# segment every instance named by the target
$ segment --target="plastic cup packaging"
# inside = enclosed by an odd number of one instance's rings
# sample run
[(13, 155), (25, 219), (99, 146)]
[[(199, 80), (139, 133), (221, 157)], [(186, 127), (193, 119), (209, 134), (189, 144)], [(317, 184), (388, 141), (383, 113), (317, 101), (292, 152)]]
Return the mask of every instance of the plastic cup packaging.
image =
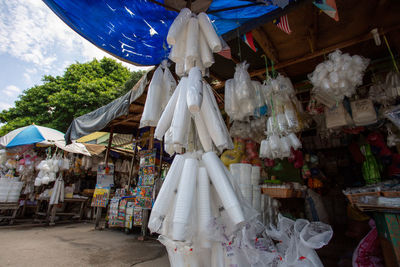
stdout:
[(169, 32), (168, 30), (167, 40), (168, 44), (173, 45), (176, 43), (180, 43), (176, 41), (178, 37), (179, 36), (191, 17), (191, 13), (190, 9), (186, 8), (183, 8), (178, 15), (170, 27)]
[(212, 149), (212, 140), (208, 132), (201, 113), (198, 113), (194, 115), (194, 118), (196, 127), (199, 137), (201, 143), (205, 152), (211, 151)]
[(179, 96), (174, 110), (174, 113), (171, 125), (173, 134), (173, 143), (176, 144), (183, 144), (189, 119), (190, 119), (189, 113), (186, 102), (187, 77), (183, 77), (180, 82), (180, 85), (182, 82), (182, 87), (179, 92)]
[(200, 54), (201, 60), (204, 67), (207, 68), (211, 67), (214, 62), (214, 58), (211, 50), (204, 35), (202, 31), (200, 30), (199, 34), (199, 38)]
[(187, 158), (184, 163), (180, 181), (179, 184), (174, 214), (173, 221), (173, 230), (172, 235), (174, 240), (184, 241), (186, 237), (187, 227), (188, 222), (190, 217), (192, 204), (195, 196), (196, 183), (196, 179), (198, 171), (198, 160), (191, 158)]
[(233, 189), (228, 177), (226, 176), (225, 171), (219, 162), (220, 160), (217, 155), (213, 152), (208, 152), (202, 155), (203, 162), (206, 168), (212, 182), (221, 200), (223, 205), (234, 225), (242, 223), (245, 221), (244, 215), (239, 202)]
[(253, 165), (247, 164), (240, 164), (240, 176), (239, 183), (245, 185), (251, 185), (252, 166)]
[(148, 227), (152, 232), (156, 232), (160, 229), (162, 221), (166, 215), (170, 204), (175, 196), (175, 192), (178, 187), (183, 167), (185, 160), (184, 156), (180, 155), (176, 155), (166, 177), (162, 186), (159, 192), (153, 207), (150, 217)]
[(188, 85), (187, 92), (187, 104), (189, 111), (193, 114), (195, 114), (199, 112), (201, 108), (201, 106), (203, 99), (203, 88), (202, 77), (200, 69), (197, 67), (193, 67), (189, 72), (188, 80), (187, 87)]
[(198, 171), (198, 192), (197, 196), (198, 196), (197, 202), (198, 208), (198, 231), (200, 236), (201, 242), (201, 246), (207, 248), (211, 247), (210, 241), (206, 240), (206, 235), (203, 235), (207, 232), (208, 226), (212, 217), (211, 210), (210, 188), (210, 184), (206, 168), (200, 167)]
[(201, 30), (205, 37), (210, 48), (211, 48), (212, 52), (217, 53), (221, 51), (222, 47), (221, 41), (218, 36), (214, 28), (213, 27), (209, 18), (204, 12), (202, 12), (198, 15), (199, 25)]
[(167, 105), (158, 122), (157, 127), (156, 127), (154, 136), (159, 140), (163, 140), (162, 139), (167, 130), (170, 128), (174, 113), (174, 111), (179, 95), (179, 93), (181, 89), (183, 83), (179, 83), (178, 86), (174, 92)]
[(186, 50), (186, 54), (185, 56), (187, 60), (192, 61), (194, 62), (198, 57), (199, 59), (199, 26), (198, 19), (195, 17), (191, 17), (188, 23), (187, 28)]
[(157, 124), (161, 114), (161, 100), (163, 92), (162, 87), (163, 89), (163, 72), (161, 67), (158, 67), (154, 73), (153, 77), (150, 83), (143, 112), (140, 123), (140, 128), (148, 126), (157, 126)]

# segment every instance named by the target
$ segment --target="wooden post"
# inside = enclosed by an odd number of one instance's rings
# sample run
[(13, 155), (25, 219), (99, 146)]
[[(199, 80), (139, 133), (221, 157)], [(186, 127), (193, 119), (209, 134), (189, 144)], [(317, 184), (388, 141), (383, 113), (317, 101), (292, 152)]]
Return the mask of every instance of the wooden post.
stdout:
[[(137, 239), (143, 241), (146, 235), (148, 223), (149, 215), (149, 210), (145, 209), (143, 209), (142, 223), (141, 230), (141, 236)], [(155, 127), (150, 127), (149, 142), (149, 150), (152, 150), (154, 147), (154, 133)]]
[[(106, 168), (108, 167), (108, 163), (110, 151), (112, 145), (113, 135), (113, 127), (111, 127), (110, 132), (109, 140), (108, 141), (108, 145), (106, 151), (105, 160), (105, 164)], [(102, 207), (96, 207), (96, 216), (95, 225), (95, 229), (99, 229), (100, 227), (100, 223), (102, 211)]]

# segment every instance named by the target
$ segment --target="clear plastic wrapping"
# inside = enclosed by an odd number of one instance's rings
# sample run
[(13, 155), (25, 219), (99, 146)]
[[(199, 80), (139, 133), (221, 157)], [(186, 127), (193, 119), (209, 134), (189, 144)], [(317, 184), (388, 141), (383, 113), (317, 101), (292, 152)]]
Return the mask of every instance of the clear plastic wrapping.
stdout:
[(225, 83), (224, 103), (225, 110), (229, 117), (233, 118), (231, 119), (236, 119), (238, 115), (239, 109), (240, 108), (236, 97), (235, 88), (235, 83), (234, 79), (228, 79)]

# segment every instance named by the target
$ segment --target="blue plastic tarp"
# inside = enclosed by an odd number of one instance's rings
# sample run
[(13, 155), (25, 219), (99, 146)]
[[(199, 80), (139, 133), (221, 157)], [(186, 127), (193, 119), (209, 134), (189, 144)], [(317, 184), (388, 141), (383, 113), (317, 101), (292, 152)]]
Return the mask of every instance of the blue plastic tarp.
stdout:
[[(170, 26), (178, 13), (174, 11), (168, 11), (163, 7), (146, 0), (133, 0), (129, 1), (117, 0), (43, 0), (61, 19), (82, 36), (100, 48), (121, 59), (140, 65), (157, 65), (168, 56), (169, 48), (166, 42), (166, 37)], [(266, 14), (278, 8), (273, 5), (258, 5), (249, 7), (208, 14), (219, 35), (226, 33), (238, 27), (243, 23)], [(214, 0), (207, 11), (210, 11), (250, 4), (246, 1), (234, 0)], [(161, 4), (164, 0), (158, 0)]]

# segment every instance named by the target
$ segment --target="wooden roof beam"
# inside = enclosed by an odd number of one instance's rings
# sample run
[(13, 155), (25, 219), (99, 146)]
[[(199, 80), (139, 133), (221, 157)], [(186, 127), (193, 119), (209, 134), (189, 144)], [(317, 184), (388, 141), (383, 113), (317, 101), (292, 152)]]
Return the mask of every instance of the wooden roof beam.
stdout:
[[(374, 38), (370, 32), (369, 32), (362, 35), (358, 36), (352, 39), (330, 46), (323, 49), (318, 50), (313, 53), (308, 54), (297, 58), (291, 59), (287, 61), (278, 63), (274, 66), (276, 70), (280, 69), (296, 64), (304, 62), (323, 55), (334, 51), (337, 49), (341, 49), (355, 45)], [(396, 25), (389, 28), (379, 30), (379, 34), (382, 35), (387, 33), (393, 31), (400, 29), (400, 25)], [(265, 68), (253, 71), (249, 73), (251, 77), (258, 76), (261, 74), (265, 73)], [(271, 69), (271, 67), (268, 68)]]
[(260, 46), (268, 58), (274, 61), (275, 64), (279, 63), (279, 60), (277, 51), (275, 47), (271, 41), (268, 35), (262, 28), (263, 27), (259, 27), (259, 28), (252, 30), (252, 33), (254, 38)]

